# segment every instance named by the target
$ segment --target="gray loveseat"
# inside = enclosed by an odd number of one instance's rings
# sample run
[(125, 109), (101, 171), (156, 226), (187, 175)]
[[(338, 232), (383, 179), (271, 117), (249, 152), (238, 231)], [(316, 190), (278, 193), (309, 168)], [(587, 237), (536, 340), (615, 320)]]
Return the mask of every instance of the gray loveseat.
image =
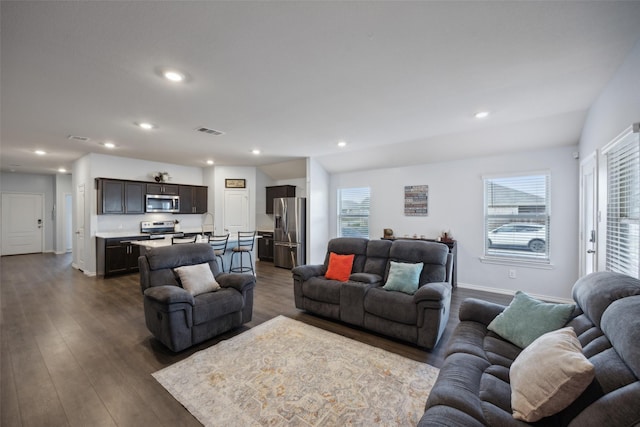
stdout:
[[(252, 319), (253, 293), (256, 278), (250, 274), (232, 274), (220, 272), (213, 249), (209, 244), (203, 243), (194, 244), (182, 244), (148, 249), (145, 254), (139, 257), (140, 284), (144, 297), (144, 311), (147, 328), (161, 342), (173, 351), (177, 352), (244, 324)], [(207, 263), (221, 289), (194, 296), (181, 287), (174, 269), (178, 267)]]
[[(543, 418), (532, 425), (545, 426), (598, 427), (639, 426), (640, 420), (640, 281), (620, 274), (599, 271), (577, 281), (573, 288), (573, 297), (578, 307), (567, 325), (573, 327), (586, 357), (595, 367), (595, 378), (583, 393), (565, 409), (554, 415)], [(509, 367), (522, 350), (487, 330), (487, 325), (506, 307), (475, 299), (466, 299), (461, 306), (459, 316), (461, 321), (448, 343), (446, 358), (437, 381), (430, 394), (420, 426), (474, 427), (487, 426), (520, 426), (528, 424), (512, 417)]]
[[(329, 243), (324, 264), (297, 266), (293, 270), (295, 304), (297, 308), (368, 329), (395, 338), (429, 348), (435, 347), (447, 323), (451, 298), (451, 256), (446, 245), (433, 242), (401, 240), (370, 240), (362, 238), (334, 238)], [(420, 274), (418, 290), (413, 294), (382, 289), (390, 270), (390, 261), (413, 264), (423, 262), (424, 266)], [(331, 252), (342, 255), (355, 255), (349, 280), (344, 282), (325, 279)]]

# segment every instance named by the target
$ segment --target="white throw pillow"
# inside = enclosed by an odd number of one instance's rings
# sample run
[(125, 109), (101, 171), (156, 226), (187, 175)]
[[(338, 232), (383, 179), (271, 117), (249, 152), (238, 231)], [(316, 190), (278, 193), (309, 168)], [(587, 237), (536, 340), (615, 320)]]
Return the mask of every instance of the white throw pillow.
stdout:
[(530, 422), (534, 422), (557, 413), (564, 409), (579, 397), (592, 381), (595, 375), (595, 368), (583, 354), (581, 345), (572, 327), (566, 327), (543, 335), (538, 338), (521, 352), (512, 364), (510, 369), (511, 403), (514, 419)]
[(194, 296), (220, 289), (220, 285), (216, 281), (208, 263), (195, 265), (178, 267), (173, 270), (178, 274), (178, 275), (182, 284), (182, 287)]

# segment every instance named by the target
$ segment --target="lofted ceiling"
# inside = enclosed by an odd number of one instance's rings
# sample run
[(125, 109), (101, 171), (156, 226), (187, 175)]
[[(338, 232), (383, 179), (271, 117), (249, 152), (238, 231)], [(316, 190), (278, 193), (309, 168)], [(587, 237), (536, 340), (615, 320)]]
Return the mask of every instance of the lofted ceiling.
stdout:
[[(215, 165), (258, 166), (277, 179), (299, 174), (286, 168), (290, 161), (314, 156), (330, 173), (425, 163), (577, 143), (589, 107), (640, 38), (640, 2), (598, 1), (495, 2), (491, 1), (343, 1), (205, 1), (193, 2), (171, 1), (1, 1), (1, 35), (1, 170), (53, 174), (61, 167), (70, 170), (73, 161), (90, 152), (202, 167), (211, 159)], [(166, 68), (178, 69), (187, 76), (183, 83), (173, 83), (161, 77)], [(135, 125), (146, 120), (158, 127), (147, 132)], [(474, 112), (490, 110), (488, 119), (475, 119)], [(195, 130), (201, 127), (222, 131), (218, 136)], [(114, 149), (105, 148), (106, 141), (116, 144)], [(339, 149), (338, 140), (348, 144)], [(46, 155), (33, 154), (40, 148)]]

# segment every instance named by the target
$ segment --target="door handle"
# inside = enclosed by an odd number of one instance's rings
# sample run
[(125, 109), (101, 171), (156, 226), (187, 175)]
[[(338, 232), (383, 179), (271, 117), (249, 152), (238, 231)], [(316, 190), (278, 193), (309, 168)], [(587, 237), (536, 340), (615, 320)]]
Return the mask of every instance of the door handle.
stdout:
[(592, 254), (596, 252), (597, 251), (593, 250), (590, 249), (588, 250), (587, 251), (588, 254)]

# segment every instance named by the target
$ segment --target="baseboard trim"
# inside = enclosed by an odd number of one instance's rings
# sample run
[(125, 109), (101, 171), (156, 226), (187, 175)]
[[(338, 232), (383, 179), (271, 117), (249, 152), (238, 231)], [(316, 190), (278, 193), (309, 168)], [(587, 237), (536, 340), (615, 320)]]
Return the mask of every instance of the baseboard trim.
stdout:
[[(462, 288), (475, 290), (494, 293), (506, 295), (515, 295), (515, 291), (501, 288), (488, 287), (458, 282), (458, 287)], [(574, 303), (573, 299), (569, 299), (527, 292), (527, 294), (535, 298), (542, 300), (551, 302), (564, 303)]]
[(96, 272), (92, 272), (83, 270), (80, 269), (76, 263), (73, 263), (71, 264), (72, 268), (73, 268), (82, 272), (87, 276), (91, 277), (96, 276)]

